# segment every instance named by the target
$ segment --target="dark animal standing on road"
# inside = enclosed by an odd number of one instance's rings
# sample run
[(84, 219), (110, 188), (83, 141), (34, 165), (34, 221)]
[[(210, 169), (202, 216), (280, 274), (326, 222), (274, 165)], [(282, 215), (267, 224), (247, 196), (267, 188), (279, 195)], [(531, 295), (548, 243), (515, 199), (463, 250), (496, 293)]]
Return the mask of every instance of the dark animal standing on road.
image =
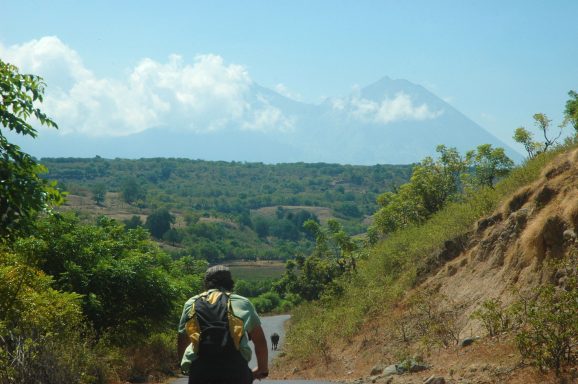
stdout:
[(272, 350), (277, 350), (279, 340), (280, 336), (276, 333), (274, 333), (270, 335), (271, 343)]

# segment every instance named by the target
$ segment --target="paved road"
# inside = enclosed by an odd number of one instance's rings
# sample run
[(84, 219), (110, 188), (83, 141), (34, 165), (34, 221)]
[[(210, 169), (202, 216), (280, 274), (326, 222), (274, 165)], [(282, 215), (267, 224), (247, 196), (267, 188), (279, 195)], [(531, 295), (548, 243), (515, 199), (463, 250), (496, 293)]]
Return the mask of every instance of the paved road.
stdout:
[[(289, 315), (280, 315), (274, 316), (262, 317), (262, 325), (269, 347), (269, 361), (270, 363), (278, 354), (282, 349), (285, 337), (284, 323), (289, 319)], [(303, 380), (262, 380), (254, 382), (260, 384), (328, 384), (328, 382)], [(278, 333), (280, 336), (278, 351), (272, 351), (271, 348), (269, 336), (274, 332)], [(169, 384), (187, 384), (188, 380), (187, 376), (173, 381)], [(253, 358), (249, 364), (252, 369), (256, 364), (254, 357), (254, 350), (253, 352)], [(250, 341), (250, 345), (253, 349), (253, 345)]]
[[(270, 364), (282, 349), (285, 337), (284, 323), (289, 319), (290, 315), (279, 315), (277, 316), (272, 316), (262, 317), (262, 327), (264, 331), (267, 341), (269, 348), (269, 353), (268, 355)], [(280, 335), (280, 338), (278, 346), (278, 350), (271, 350), (270, 335), (275, 332)], [(253, 369), (256, 365), (256, 361), (254, 357), (250, 362), (249, 365)], [(249, 342), (249, 344), (253, 351), (253, 357), (255, 356), (254, 354), (253, 343)]]

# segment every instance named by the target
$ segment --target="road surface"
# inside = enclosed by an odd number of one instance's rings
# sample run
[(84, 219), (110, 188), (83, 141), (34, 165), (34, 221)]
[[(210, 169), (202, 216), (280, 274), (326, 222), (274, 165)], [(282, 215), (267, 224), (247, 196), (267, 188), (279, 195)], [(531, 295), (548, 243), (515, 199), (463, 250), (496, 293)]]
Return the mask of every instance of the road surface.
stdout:
[[(290, 315), (279, 315), (275, 316), (261, 317), (262, 325), (267, 341), (269, 348), (269, 359), (270, 367), (272, 361), (279, 353), (282, 349), (285, 337), (284, 323), (289, 319)], [(302, 380), (261, 380), (254, 383), (263, 384), (329, 384), (329, 382), (324, 381)], [(272, 352), (269, 336), (276, 331), (280, 336), (278, 350)], [(170, 382), (170, 384), (188, 384), (188, 377), (182, 377)], [(253, 358), (249, 364), (252, 369), (256, 364), (253, 350)], [(253, 344), (249, 342), (250, 345), (253, 349)]]

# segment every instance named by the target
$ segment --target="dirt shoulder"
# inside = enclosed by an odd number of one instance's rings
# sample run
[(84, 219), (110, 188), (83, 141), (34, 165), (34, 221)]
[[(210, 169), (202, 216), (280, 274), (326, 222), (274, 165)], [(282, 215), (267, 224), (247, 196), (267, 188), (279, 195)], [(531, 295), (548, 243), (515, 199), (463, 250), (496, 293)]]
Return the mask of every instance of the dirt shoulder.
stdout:
[(360, 333), (350, 345), (331, 350), (329, 362), (322, 359), (313, 359), (304, 364), (284, 360), (283, 367), (273, 366), (271, 379), (326, 379), (331, 381), (363, 384), (372, 383), (422, 384), (432, 377), (443, 378), (445, 383), (455, 383), (488, 384), (492, 383), (537, 384), (578, 383), (576, 368), (568, 370), (562, 377), (558, 377), (552, 372), (543, 372), (523, 362), (510, 336), (505, 334), (499, 337), (479, 339), (467, 347), (456, 346), (431, 350), (423, 356), (418, 357), (428, 368), (418, 372), (389, 375), (383, 373), (384, 369), (400, 361), (393, 350), (392, 346), (384, 342), (371, 343), (366, 340), (375, 335), (373, 330), (365, 330)]

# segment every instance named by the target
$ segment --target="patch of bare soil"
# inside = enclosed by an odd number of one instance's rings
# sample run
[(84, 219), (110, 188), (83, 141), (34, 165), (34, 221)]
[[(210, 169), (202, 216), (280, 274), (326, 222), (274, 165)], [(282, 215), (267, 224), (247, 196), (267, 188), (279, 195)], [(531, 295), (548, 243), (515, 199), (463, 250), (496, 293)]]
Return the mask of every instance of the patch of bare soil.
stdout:
[[(79, 195), (71, 194), (67, 195), (65, 203), (59, 209), (65, 211), (74, 211), (84, 213), (92, 217), (97, 216), (105, 216), (120, 221), (129, 220), (134, 216), (138, 216), (144, 224), (151, 210), (144, 208), (139, 208), (124, 202), (118, 192), (107, 192), (105, 200), (103, 204), (97, 205), (88, 191), (84, 195)], [(198, 222), (212, 223), (221, 222), (237, 228), (238, 224), (231, 220), (221, 218), (209, 217), (200, 217)], [(174, 210), (170, 212), (175, 216), (174, 228), (183, 228), (187, 226), (185, 216), (180, 212)], [(171, 249), (170, 244), (166, 248)]]
[(485, 384), (498, 383), (523, 384), (553, 384), (578, 382), (575, 370), (567, 370), (561, 377), (557, 377), (554, 372), (542, 372), (522, 360), (510, 336), (506, 335), (496, 338), (483, 338), (466, 347), (453, 346), (448, 348), (433, 349), (421, 356), (428, 368), (423, 371), (386, 376), (382, 373), (384, 368), (400, 361), (394, 350), (398, 347), (374, 340), (374, 331), (363, 330), (349, 346), (331, 350), (329, 360), (319, 359), (311, 360), (307, 366), (298, 366), (286, 360), (281, 367), (273, 367), (271, 379), (325, 379), (338, 382), (359, 383), (422, 384), (432, 377), (443, 378), (446, 384), (457, 383)]
[[(471, 319), (471, 314), (489, 299), (499, 299), (505, 306), (546, 282), (562, 283), (564, 275), (545, 267), (548, 261), (560, 259), (578, 245), (578, 149), (561, 155), (546, 168), (540, 178), (531, 185), (521, 189), (492, 214), (479, 220), (466, 237), (447, 242), (436, 259), (446, 261), (433, 267), (408, 297), (419, 291), (429, 291), (447, 299), (457, 311), (456, 322), (459, 326), (460, 340), (470, 337), (476, 340), (464, 347), (454, 345), (443, 348), (425, 349), (416, 344), (404, 343), (397, 333), (395, 321), (403, 316), (404, 302), (400, 303), (397, 313), (386, 314), (392, 324), (384, 328), (382, 319), (367, 319), (366, 324), (354, 339), (332, 345), (326, 353), (303, 364), (284, 359), (273, 373), (273, 378), (323, 378), (332, 380), (362, 383), (533, 383), (578, 383), (577, 367), (566, 367), (563, 375), (558, 377), (552, 372), (543, 373), (523, 361), (511, 335), (506, 334), (489, 339), (479, 321)], [(384, 368), (400, 362), (405, 356), (413, 356), (430, 368), (414, 373), (383, 375)]]

